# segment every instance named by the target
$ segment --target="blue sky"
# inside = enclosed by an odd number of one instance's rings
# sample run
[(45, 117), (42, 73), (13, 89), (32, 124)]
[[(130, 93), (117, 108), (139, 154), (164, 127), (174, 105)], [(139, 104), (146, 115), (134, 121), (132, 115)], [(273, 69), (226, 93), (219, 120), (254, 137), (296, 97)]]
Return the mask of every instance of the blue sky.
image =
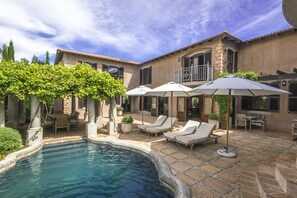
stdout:
[(285, 20), (282, 13), (282, 0), (164, 0), (61, 0), (57, 1), (41, 0), (1, 0), (0, 5), (0, 44), (7, 43), (13, 39), (17, 60), (24, 57), (30, 60), (34, 54), (43, 59), (45, 52), (49, 51), (53, 61), (57, 47), (77, 51), (104, 55), (142, 62), (220, 33), (226, 30), (231, 34), (244, 40), (292, 27)]

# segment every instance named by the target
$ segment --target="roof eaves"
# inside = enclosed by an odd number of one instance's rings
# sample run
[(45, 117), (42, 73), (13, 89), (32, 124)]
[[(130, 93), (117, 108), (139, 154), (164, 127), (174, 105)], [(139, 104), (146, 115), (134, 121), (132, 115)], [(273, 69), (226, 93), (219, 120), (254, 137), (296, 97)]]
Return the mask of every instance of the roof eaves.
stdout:
[(198, 46), (196, 45), (201, 45), (206, 42), (210, 42), (215, 39), (220, 38), (228, 38), (233, 40), (239, 43), (242, 42), (241, 40), (236, 37), (231, 35), (225, 31), (218, 34), (208, 38), (204, 39), (192, 44), (186, 46), (181, 48), (168, 53), (162, 55), (155, 58), (149, 60), (142, 63), (141, 64), (141, 65), (157, 60), (171, 55), (188, 49), (191, 48)]

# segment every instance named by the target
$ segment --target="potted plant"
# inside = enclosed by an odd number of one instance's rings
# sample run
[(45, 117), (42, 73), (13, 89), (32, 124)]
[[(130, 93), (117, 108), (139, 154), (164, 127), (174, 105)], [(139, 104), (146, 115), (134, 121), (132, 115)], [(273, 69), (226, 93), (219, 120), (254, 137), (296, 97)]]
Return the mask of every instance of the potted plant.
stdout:
[(116, 115), (121, 116), (123, 111), (123, 107), (119, 106), (116, 107), (117, 113), (118, 114)]
[(132, 126), (133, 121), (134, 121), (132, 116), (130, 115), (125, 115), (122, 120), (121, 127), (122, 132), (124, 133), (129, 132), (133, 131), (132, 130), (133, 124)]
[(219, 125), (219, 121), (218, 117), (215, 113), (211, 113), (210, 115), (209, 113), (208, 119), (208, 123), (215, 124), (216, 125), (216, 129), (218, 129)]

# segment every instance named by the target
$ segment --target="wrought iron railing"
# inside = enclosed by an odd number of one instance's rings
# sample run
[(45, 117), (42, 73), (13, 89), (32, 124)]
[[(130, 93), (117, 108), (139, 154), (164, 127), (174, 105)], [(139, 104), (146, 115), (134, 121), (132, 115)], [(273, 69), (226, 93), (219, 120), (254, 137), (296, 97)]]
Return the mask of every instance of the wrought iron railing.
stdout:
[(174, 81), (178, 83), (190, 82), (203, 81), (209, 81), (213, 80), (213, 69), (212, 65), (206, 64), (208, 65), (198, 65), (189, 67), (185, 67), (178, 69), (174, 71)]

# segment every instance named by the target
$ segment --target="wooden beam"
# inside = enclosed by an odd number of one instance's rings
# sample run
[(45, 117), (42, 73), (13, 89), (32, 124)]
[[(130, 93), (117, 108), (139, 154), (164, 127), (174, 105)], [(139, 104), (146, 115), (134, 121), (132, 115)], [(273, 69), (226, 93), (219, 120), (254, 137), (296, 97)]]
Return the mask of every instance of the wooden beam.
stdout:
[(280, 75), (287, 74), (287, 73), (280, 70), (276, 70), (276, 73)]

